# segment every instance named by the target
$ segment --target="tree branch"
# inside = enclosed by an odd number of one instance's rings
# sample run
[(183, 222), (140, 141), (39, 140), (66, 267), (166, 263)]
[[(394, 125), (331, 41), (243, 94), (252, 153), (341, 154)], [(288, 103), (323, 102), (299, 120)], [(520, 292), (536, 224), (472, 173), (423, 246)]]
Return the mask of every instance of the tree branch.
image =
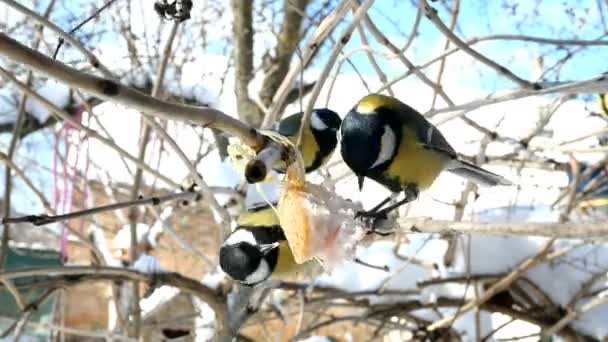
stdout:
[(114, 267), (102, 267), (72, 266), (70, 267), (55, 267), (27, 268), (0, 273), (0, 279), (5, 280), (11, 280), (26, 277), (35, 277), (26, 285), (47, 287), (52, 286), (71, 286), (91, 281), (133, 281), (142, 282), (152, 286), (159, 287), (165, 285), (175, 287), (186, 293), (196, 296), (209, 305), (214, 311), (217, 317), (218, 330), (223, 331), (223, 326), (225, 311), (221, 295), (214, 290), (193, 279), (184, 276), (178, 273), (168, 273), (146, 274), (129, 269)]
[(402, 233), (431, 233), (454, 234), (482, 234), (532, 236), (553, 237), (561, 239), (583, 239), (604, 237), (608, 236), (608, 226), (604, 223), (548, 223), (484, 222), (459, 222), (443, 220), (435, 220), (428, 218), (399, 218), (396, 220), (389, 220), (378, 223), (378, 230), (383, 231), (398, 231)]
[(172, 103), (160, 100), (123, 85), (113, 80), (95, 76), (84, 73), (53, 60), (38, 52), (30, 49), (4, 34), (0, 32), (0, 54), (64, 82), (76, 88), (84, 90), (109, 101), (119, 103), (168, 120), (177, 120), (217, 129), (239, 138), (246, 144), (257, 150), (261, 149), (268, 140), (255, 130), (240, 121), (229, 116), (216, 109)]
[(45, 225), (51, 223), (97, 214), (104, 212), (110, 211), (142, 205), (158, 205), (164, 202), (181, 199), (192, 199), (198, 195), (196, 193), (189, 191), (184, 192), (155, 197), (144, 198), (101, 206), (65, 214), (57, 215), (48, 215), (44, 214), (38, 215), (30, 215), (18, 217), (4, 217), (2, 220), (2, 224), (12, 223), (29, 222), (36, 226)]
[(233, 50), (235, 74), (235, 92), (237, 99), (237, 107), (240, 119), (257, 128), (262, 121), (263, 115), (260, 109), (256, 104), (249, 96), (248, 88), (249, 84), (253, 78), (253, 37), (254, 33), (252, 20), (253, 8), (253, 1), (231, 0), (232, 13), (234, 17), (233, 28), (234, 50)]
[(503, 278), (495, 283), (489, 288), (478, 298), (470, 301), (461, 307), (459, 309), (456, 315), (451, 315), (443, 318), (435, 322), (427, 327), (427, 331), (431, 331), (446, 327), (454, 321), (457, 317), (457, 315), (461, 315), (476, 307), (479, 307), (485, 303), (498, 293), (506, 289), (516, 280), (533, 266), (541, 262), (549, 252), (555, 240), (555, 237), (546, 242), (542, 249), (537, 254), (532, 257), (527, 259), (519, 265), (511, 272)]
[(300, 36), (301, 26), (309, 0), (283, 0), (284, 16), (279, 34), (277, 40), (275, 62), (265, 76), (260, 93), (260, 97), (264, 106), (269, 107), (272, 103), (272, 99), (288, 71), (294, 53), (300, 41)]
[(495, 70), (523, 88), (528, 89), (539, 89), (540, 87), (520, 78), (504, 67), (484, 56), (470, 47), (453, 33), (441, 20), (438, 16), (436, 10), (430, 5), (426, 4), (425, 9), (426, 15), (447, 38), (450, 41), (472, 57), (477, 60)]
[(300, 73), (310, 62), (319, 49), (324, 40), (329, 36), (334, 29), (343, 18), (347, 11), (352, 0), (343, 0), (340, 4), (336, 6), (334, 10), (321, 22), (305, 46), (303, 50), (302, 56), (298, 64), (290, 68), (287, 74), (283, 79), (280, 85), (276, 91), (273, 98), (272, 104), (262, 124), (261, 128), (269, 128), (276, 120), (280, 119), (280, 112), (288, 96), (296, 78)]

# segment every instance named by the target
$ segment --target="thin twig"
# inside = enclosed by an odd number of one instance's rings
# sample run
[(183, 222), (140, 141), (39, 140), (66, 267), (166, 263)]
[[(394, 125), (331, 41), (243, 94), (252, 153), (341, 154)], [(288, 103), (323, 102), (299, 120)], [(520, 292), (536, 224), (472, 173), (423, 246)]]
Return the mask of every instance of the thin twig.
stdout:
[(475, 59), (495, 70), (525, 89), (538, 89), (533, 84), (517, 76), (506, 68), (491, 60), (473, 49), (458, 37), (447, 27), (445, 25), (438, 16), (436, 10), (431, 6), (427, 4), (425, 8), (426, 15), (445, 36), (453, 43), (465, 52)]
[(424, 10), (425, 4), (426, 6), (426, 0), (419, 0), (418, 11), (417, 9), (416, 17), (406, 43), (405, 44), (400, 50), (401, 53), (405, 53), (405, 52), (410, 46), (411, 45), (418, 34), (418, 30)]
[(454, 106), (454, 102), (449, 97), (441, 87), (436, 84), (423, 73), (404, 55), (400, 51), (384, 34), (373, 22), (369, 16), (366, 16), (364, 21), (366, 26), (377, 42), (385, 46), (390, 51), (396, 55), (400, 61), (424, 83), (437, 92), (448, 105), (450, 107)]
[[(22, 92), (27, 93), (28, 96), (40, 103), (47, 108), (49, 112), (68, 122), (72, 125), (85, 132), (88, 136), (93, 137), (114, 150), (118, 153), (150, 173), (161, 179), (170, 186), (177, 188), (179, 185), (167, 177), (161, 174), (156, 170), (144, 163), (140, 163), (138, 159), (116, 144), (113, 140), (104, 137), (95, 131), (83, 125), (78, 121), (73, 118), (70, 114), (54, 105), (54, 104), (34, 91), (18, 80), (6, 70), (0, 66), (0, 75), (15, 84)], [(2, 34), (0, 32), (0, 40)]]
[[(496, 294), (506, 289), (524, 273), (528, 270), (542, 261), (549, 252), (556, 239), (554, 237), (545, 243), (545, 244), (537, 254), (525, 260), (511, 272), (503, 278), (495, 283), (483, 293), (483, 295), (469, 302), (461, 307), (458, 314), (461, 315), (483, 304), (493, 297)], [(456, 318), (455, 315), (451, 315), (435, 322), (427, 327), (428, 331), (436, 330), (444, 327), (452, 322)]]
[(48, 28), (55, 33), (68, 42), (83, 54), (91, 65), (94, 68), (98, 70), (107, 78), (113, 78), (112, 73), (100, 62), (98, 58), (89, 51), (77, 40), (68, 33), (64, 31), (59, 27), (45, 18), (39, 15), (38, 14), (13, 0), (0, 0), (9, 6), (38, 22), (40, 24)]
[(76, 218), (124, 208), (143, 205), (158, 205), (164, 202), (182, 199), (193, 199), (197, 194), (190, 191), (185, 191), (183, 192), (155, 197), (142, 198), (130, 201), (122, 202), (83, 210), (59, 215), (48, 215), (44, 214), (38, 215), (30, 215), (18, 217), (4, 217), (2, 220), (2, 224), (11, 223), (28, 222), (38, 226)]
[(328, 59), (317, 80), (310, 94), (310, 98), (307, 105), (301, 120), (298, 134), (297, 145), (300, 146), (302, 142), (302, 137), (306, 127), (308, 127), (311, 114), (318, 96), (332, 68), (340, 53), (349, 40), (353, 32), (360, 22), (366, 15), (367, 11), (375, 1), (373, 0), (366, 0), (359, 6), (353, 16), (352, 20), (342, 33), (338, 43), (333, 48)]
[[(455, 0), (452, 5), (452, 16), (450, 22), (449, 29), (452, 33), (456, 25), (458, 14), (459, 14), (460, 0)], [(436, 83), (440, 87), (447, 57), (441, 59), (439, 70), (437, 74)], [(434, 91), (431, 104), (431, 108), (435, 108), (438, 93)], [(444, 51), (448, 51), (450, 44), (450, 40), (446, 39), (444, 47)]]
[[(7, 153), (5, 155), (7, 163), (12, 163), (15, 150), (20, 139), (22, 130), (26, 115), (26, 107), (27, 95), (22, 92), (17, 110), (17, 115)], [(5, 187), (3, 207), (3, 215), (8, 216), (11, 212), (11, 203), (12, 181), (11, 168), (5, 168)], [(10, 238), (10, 225), (4, 225), (2, 233), (2, 239), (0, 243), (0, 269), (3, 269), (8, 253), (8, 246)], [(37, 35), (32, 45), (33, 50), (37, 50), (41, 40), (44, 26), (39, 25), (37, 31)], [(55, 4), (55, 0), (51, 0), (44, 13), (44, 19), (48, 19)], [(30, 70), (27, 74), (25, 83), (29, 86), (32, 80), (32, 73)]]
[[(117, 1), (115, 0), (109, 0), (109, 1), (98, 9), (91, 15), (73, 28), (73, 29), (69, 31), (69, 34), (72, 34), (78, 30), (83, 26), (89, 22), (91, 20), (96, 17), (103, 11)], [(62, 45), (64, 44), (65, 40), (62, 36), (61, 38), (60, 36), (58, 44), (53, 55), (53, 59), (56, 59), (56, 57)]]
[(279, 113), (296, 79), (300, 74), (301, 70), (305, 68), (316, 54), (320, 48), (323, 42), (340, 22), (348, 10), (351, 2), (355, 0), (342, 0), (334, 9), (330, 14), (326, 16), (306, 43), (304, 50), (298, 64), (290, 68), (290, 69), (273, 97), (272, 104), (262, 124), (261, 128), (270, 128), (273, 123), (280, 118)]

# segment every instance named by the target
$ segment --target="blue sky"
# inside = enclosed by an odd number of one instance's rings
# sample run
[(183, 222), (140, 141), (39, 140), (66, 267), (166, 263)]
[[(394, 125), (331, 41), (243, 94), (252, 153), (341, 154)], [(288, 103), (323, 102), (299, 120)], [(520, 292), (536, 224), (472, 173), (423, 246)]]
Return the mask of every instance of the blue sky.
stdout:
[[(554, 38), (595, 40), (605, 32), (598, 7), (599, 3), (608, 18), (608, 9), (605, 2), (592, 0), (534, 1), (494, 0), (490, 1), (461, 1), (460, 10), (456, 29), (459, 36), (466, 39), (492, 34), (521, 34)], [(513, 63), (514, 51), (528, 50), (537, 54), (546, 54), (545, 65), (549, 67), (566, 55), (567, 51), (557, 46), (515, 41), (491, 41), (474, 45), (476, 49), (501, 64), (507, 66), (518, 75), (524, 78), (529, 76), (529, 68), (518, 63)], [(377, 0), (371, 10), (370, 14), (380, 29), (399, 46), (407, 39), (416, 16), (417, 8), (413, 1)], [(589, 78), (606, 70), (603, 64), (608, 56), (608, 47), (588, 47), (564, 64), (560, 71), (560, 80)], [(415, 43), (407, 52), (407, 56), (414, 61), (423, 62), (436, 55), (439, 47), (443, 45), (444, 38), (429, 20), (423, 17), (419, 30), (420, 34)], [(93, 8), (90, 1), (78, 0), (58, 3), (52, 17), (58, 25), (68, 30), (88, 15)], [(495, 77), (495, 73), (489, 72), (481, 76), (471, 74), (470, 83), (488, 90), (513, 87), (512, 83), (501, 77)], [(366, 56), (360, 53), (353, 56), (352, 61), (362, 73), (373, 73)], [(441, 17), (445, 23), (449, 22), (451, 1), (446, 4), (435, 1), (430, 4), (438, 10)], [(224, 46), (225, 42), (211, 42), (208, 52), (226, 53)], [(356, 33), (346, 49), (361, 45)], [(333, 36), (337, 36), (350, 20), (349, 15)], [(39, 13), (45, 8), (48, 0), (38, 2)], [(273, 7), (280, 13), (283, 1), (276, 1)], [(319, 2), (315, 1), (311, 7), (310, 14), (316, 10)], [(557, 80), (554, 72), (547, 75), (550, 80)], [(256, 1), (257, 10), (262, 10), (260, 1)], [(316, 67), (322, 66), (324, 59), (320, 58)], [(111, 6), (125, 6), (119, 1)], [(148, 29), (151, 33), (155, 32), (157, 26)], [(116, 38), (106, 35), (103, 40)], [(209, 17), (210, 21), (223, 19)], [(97, 1), (98, 6), (106, 1)], [(82, 30), (86, 32), (91, 27), (86, 27)], [(133, 2), (132, 6), (137, 6), (138, 2)], [(199, 34), (194, 29), (191, 34)], [(139, 12), (133, 7), (133, 13)], [(212, 12), (204, 14), (211, 16)], [(230, 13), (224, 13), (228, 18)]]

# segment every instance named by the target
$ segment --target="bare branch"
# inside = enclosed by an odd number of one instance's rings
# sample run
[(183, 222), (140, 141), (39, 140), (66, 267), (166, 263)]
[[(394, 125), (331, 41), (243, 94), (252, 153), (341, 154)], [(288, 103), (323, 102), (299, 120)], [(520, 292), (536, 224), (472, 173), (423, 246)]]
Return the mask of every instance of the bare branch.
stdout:
[(51, 286), (71, 286), (90, 281), (135, 281), (158, 287), (165, 285), (175, 287), (186, 293), (196, 296), (209, 305), (214, 311), (218, 318), (216, 322), (219, 327), (219, 331), (223, 330), (222, 322), (224, 322), (225, 311), (222, 298), (216, 291), (193, 279), (184, 276), (178, 273), (168, 273), (146, 274), (125, 268), (107, 267), (69, 266), (71, 267), (55, 267), (27, 268), (0, 273), (0, 279), (5, 280), (12, 280), (25, 277), (35, 277), (29, 285), (34, 286), (38, 283), (42, 286), (46, 287)]
[(51, 59), (38, 52), (32, 50), (0, 32), (0, 54), (31, 67), (52, 77), (62, 81), (74, 87), (84, 90), (109, 101), (119, 103), (168, 120), (177, 120), (200, 125), (217, 129), (239, 138), (246, 144), (257, 150), (263, 147), (267, 140), (245, 124), (215, 109), (166, 102), (144, 94), (134, 89), (125, 86), (115, 81), (83, 73)]
[(284, 78), (273, 97), (272, 105), (262, 124), (261, 128), (269, 128), (274, 122), (280, 118), (279, 110), (281, 110), (286, 99), (290, 92), (296, 78), (304, 68), (312, 59), (317, 52), (323, 42), (343, 18), (349, 8), (349, 4), (354, 0), (342, 0), (329, 15), (325, 17), (306, 44), (300, 60), (298, 64), (292, 67)]
[(198, 195), (196, 193), (189, 191), (178, 193), (155, 197), (144, 198), (102, 206), (92, 208), (60, 215), (47, 215), (43, 214), (39, 215), (30, 215), (19, 217), (4, 217), (2, 220), (2, 224), (11, 223), (28, 222), (38, 226), (85, 216), (97, 214), (108, 211), (142, 205), (158, 205), (165, 202), (182, 199), (192, 199)]
[(449, 40), (472, 57), (485, 64), (511, 80), (523, 88), (528, 89), (539, 89), (539, 87), (534, 85), (527, 81), (518, 77), (506, 68), (489, 59), (471, 48), (459, 38), (447, 27), (445, 25), (438, 16), (436, 11), (434, 8), (427, 4), (425, 8), (426, 15)]
[(359, 6), (353, 16), (353, 18), (349, 25), (344, 30), (338, 43), (334, 46), (328, 59), (311, 92), (310, 99), (304, 112), (299, 129), (297, 143), (298, 147), (301, 143), (304, 130), (308, 126), (311, 114), (317, 98), (334, 64), (343, 48), (348, 42), (353, 32), (356, 28), (361, 20), (365, 17), (368, 9), (370, 8), (374, 1), (372, 0), (366, 0)]
[(583, 239), (604, 237), (608, 236), (608, 226), (603, 223), (536, 223), (498, 222), (472, 222), (437, 220), (426, 218), (400, 218), (394, 221), (389, 221), (380, 222), (377, 229), (383, 231), (388, 231), (395, 230), (405, 233), (431, 233), (454, 234), (485, 234), (554, 237), (562, 239)]
[[(470, 301), (458, 310), (458, 315), (461, 315), (476, 307), (481, 306), (498, 293), (506, 289), (524, 273), (533, 266), (541, 262), (549, 252), (555, 240), (555, 238), (549, 240), (535, 256), (527, 259), (519, 265), (505, 277), (498, 281), (485, 291), (481, 296), (474, 300)], [(435, 322), (427, 327), (428, 332), (445, 327), (453, 322), (457, 316), (451, 315)]]
[(232, 12), (234, 17), (233, 26), (234, 50), (233, 50), (235, 74), (235, 92), (237, 99), (237, 106), (239, 115), (242, 120), (255, 127), (259, 126), (262, 120), (262, 113), (254, 101), (249, 97), (248, 88), (249, 84), (253, 78), (253, 37), (254, 33), (252, 20), (253, 8), (253, 1), (231, 0), (231, 4)]
[(276, 63), (271, 66), (264, 79), (260, 92), (260, 96), (263, 104), (268, 108), (271, 104), (274, 96), (285, 76), (289, 70), (289, 66), (295, 51), (300, 41), (301, 26), (307, 6), (310, 0), (283, 0), (284, 16), (282, 22), (281, 29), (277, 38), (276, 53)]
[(105, 77), (112, 78), (112, 74), (99, 60), (99, 59), (86, 49), (84, 48), (82, 44), (70, 35), (54, 24), (47, 19), (41, 16), (13, 0), (0, 0), (9, 6), (16, 10), (33, 19), (42, 25), (50, 29), (81, 52), (86, 57), (93, 68), (99, 70)]

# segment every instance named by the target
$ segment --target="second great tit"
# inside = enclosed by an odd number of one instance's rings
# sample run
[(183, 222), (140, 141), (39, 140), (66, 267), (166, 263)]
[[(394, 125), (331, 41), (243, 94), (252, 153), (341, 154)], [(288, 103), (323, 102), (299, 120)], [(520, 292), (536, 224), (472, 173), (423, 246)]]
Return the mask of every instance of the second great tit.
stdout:
[(253, 286), (262, 282), (273, 276), (283, 276), (303, 271), (314, 265), (315, 261), (300, 264), (296, 263), (283, 231), (279, 224), (279, 220), (273, 208), (268, 205), (251, 208), (239, 216), (237, 227), (227, 238), (220, 248), (219, 259), (222, 270), (232, 278), (247, 286)]
[(366, 176), (394, 192), (405, 192), (405, 198), (393, 205), (380, 210), (390, 199), (389, 197), (369, 212), (358, 213), (363, 216), (384, 216), (389, 211), (417, 198), (419, 191), (429, 188), (444, 169), (481, 184), (490, 186), (499, 185), (511, 185), (511, 182), (501, 176), (485, 170), (475, 165), (458, 158), (457, 154), (438, 129), (429, 122), (417, 111), (393, 97), (376, 94), (364, 96), (345, 117), (341, 126), (341, 153), (344, 161), (356, 175), (361, 189)]
[[(311, 114), (309, 124), (304, 130), (300, 150), (304, 163), (306, 172), (309, 173), (316, 170), (327, 162), (330, 158), (337, 144), (337, 132), (341, 123), (341, 119), (336, 112), (327, 109), (314, 109)], [(282, 135), (287, 137), (296, 145), (303, 115), (301, 112), (285, 118), (278, 123), (276, 130)], [(285, 173), (285, 167), (282, 163), (274, 169), (280, 173)]]
[(601, 116), (605, 119), (608, 119), (608, 93), (602, 93), (598, 94), (598, 108), (599, 106)]

